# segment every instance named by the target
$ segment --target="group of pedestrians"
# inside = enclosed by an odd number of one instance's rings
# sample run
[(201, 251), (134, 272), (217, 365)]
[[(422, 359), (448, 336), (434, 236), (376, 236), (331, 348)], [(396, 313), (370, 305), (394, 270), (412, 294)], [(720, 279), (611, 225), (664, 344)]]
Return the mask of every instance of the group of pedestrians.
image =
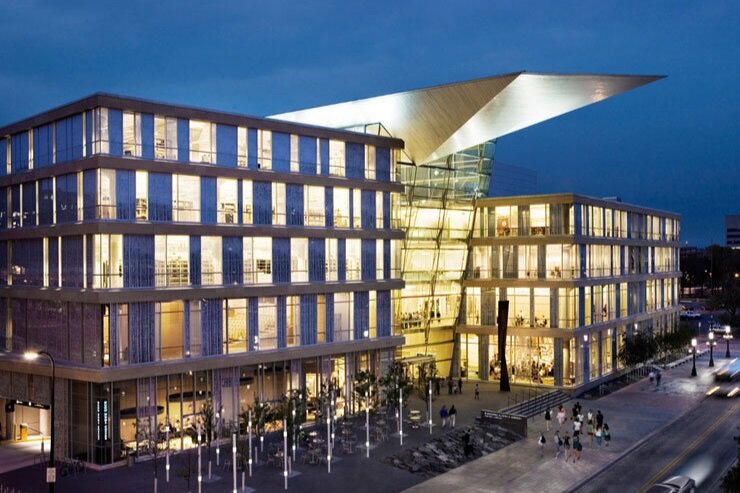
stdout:
[(441, 424), (442, 428), (446, 428), (449, 422), (450, 428), (455, 428), (457, 411), (454, 404), (448, 410), (445, 404), (442, 406), (439, 412), (441, 420)]
[[(609, 426), (600, 410), (594, 415), (590, 408), (584, 417), (580, 403), (576, 402), (572, 409), (572, 414), (570, 418), (572, 422), (572, 433), (566, 430), (561, 437), (560, 433), (568, 419), (564, 406), (560, 405), (555, 415), (557, 426), (553, 438), (553, 445), (556, 461), (562, 455), (567, 463), (571, 458), (574, 463), (581, 459), (581, 455), (583, 448), (583, 441), (587, 439), (583, 435), (584, 422), (589, 445), (593, 448), (594, 440), (598, 446), (608, 446), (611, 438)], [(546, 432), (550, 431), (553, 419), (551, 410), (547, 408), (545, 412)], [(538, 442), (541, 457), (543, 457), (546, 442), (545, 433), (541, 433)]]

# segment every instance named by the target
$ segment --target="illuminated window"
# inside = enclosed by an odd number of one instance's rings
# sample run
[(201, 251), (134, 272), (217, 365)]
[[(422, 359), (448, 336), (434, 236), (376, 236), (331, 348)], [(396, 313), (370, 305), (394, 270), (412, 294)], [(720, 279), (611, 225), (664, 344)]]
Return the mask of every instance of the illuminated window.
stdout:
[(179, 222), (196, 222), (200, 221), (200, 177), (196, 176), (182, 175), (172, 175), (173, 220)]
[(97, 212), (97, 217), (101, 219), (116, 219), (116, 170), (98, 169), (98, 176)]
[(184, 235), (155, 235), (155, 286), (189, 286), (189, 237)]
[(172, 301), (174, 302), (156, 303), (155, 320), (155, 347), (158, 360), (166, 360), (179, 359), (183, 357), (184, 325), (184, 305), (182, 301)]
[(376, 151), (375, 146), (371, 145), (365, 145), (365, 178), (371, 180), (376, 180)]
[(342, 141), (330, 140), (329, 145), (329, 174), (337, 176), (345, 176), (345, 143)]
[[(93, 153), (98, 154), (109, 154), (109, 135), (108, 112), (108, 108), (96, 108), (93, 113)], [(10, 150), (10, 146), (8, 146), (8, 153)], [(7, 163), (10, 163), (10, 159), (8, 159)]]
[(325, 241), (325, 255), (326, 281), (338, 281), (338, 240), (335, 238), (327, 238)]
[(376, 279), (380, 280), (384, 279), (384, 249), (383, 245), (384, 243), (382, 239), (376, 239)]
[(225, 307), (225, 312), (223, 328), (224, 354), (242, 353), (247, 351), (248, 326), (247, 319), (247, 300), (243, 298), (241, 299), (229, 299), (224, 301)]
[(299, 172), (299, 136), (291, 133), (290, 138), (290, 172)]
[(349, 189), (333, 187), (334, 227), (341, 227), (345, 228), (349, 227), (349, 212), (350, 208)]
[(204, 236), (201, 239), (201, 285), (218, 285), (222, 284), (222, 237)]
[(305, 219), (304, 224), (308, 226), (325, 226), (325, 192), (324, 187), (306, 185), (304, 188), (304, 209)]
[(518, 208), (515, 206), (499, 206), (495, 208), (496, 232), (496, 236), (503, 237), (517, 234), (517, 227), (518, 223), (517, 212)]
[(252, 224), (253, 220), (253, 186), (251, 180), (242, 180), (242, 196), (243, 216), (242, 220), (244, 224)]
[(254, 345), (256, 350), (277, 349), (277, 323), (276, 325), (277, 313), (276, 298), (272, 297), (260, 297), (258, 303), (258, 335)]
[(177, 160), (178, 156), (177, 141), (177, 119), (175, 118), (160, 116), (155, 116), (154, 132), (155, 134), (155, 159)]
[(288, 296), (286, 300), (286, 343), (287, 347), (300, 346), (300, 296)]
[(376, 228), (380, 229), (384, 227), (383, 202), (383, 192), (378, 191), (376, 194), (376, 202), (375, 200), (376, 208)]
[(243, 247), (244, 283), (272, 283), (272, 238), (268, 237), (245, 237), (243, 240)]
[(290, 238), (291, 268), (291, 282), (308, 282), (308, 238)]
[(346, 239), (346, 280), (359, 280), (361, 277), (361, 239)]
[(272, 198), (273, 202), (272, 211), (272, 224), (277, 225), (286, 225), (286, 190), (285, 183), (272, 182)]
[(237, 134), (237, 163), (239, 167), (246, 167), (248, 162), (248, 133), (247, 128), (242, 127), (238, 127)]
[(272, 148), (271, 131), (268, 130), (258, 129), (258, 168), (267, 170), (272, 169)]
[(362, 205), (361, 196), (361, 189), (353, 189), (353, 228), (361, 228), (361, 203)]
[(123, 244), (122, 235), (94, 235), (93, 288), (118, 288), (123, 287)]
[(141, 113), (123, 112), (123, 156), (130, 156), (141, 157)]
[(238, 205), (237, 198), (238, 194), (237, 189), (237, 179), (217, 178), (217, 185), (218, 223), (227, 224), (235, 224), (237, 221), (237, 209)]
[(543, 236), (549, 233), (549, 223), (548, 210), (549, 208), (547, 204), (543, 204), (539, 205), (530, 205), (530, 234), (533, 236)]
[(215, 162), (216, 140), (216, 125), (209, 122), (193, 120), (190, 120), (189, 125), (190, 149), (190, 161), (198, 163), (210, 163)]
[(136, 202), (135, 206), (136, 220), (148, 220), (148, 173), (145, 171), (136, 171), (136, 185), (135, 198)]

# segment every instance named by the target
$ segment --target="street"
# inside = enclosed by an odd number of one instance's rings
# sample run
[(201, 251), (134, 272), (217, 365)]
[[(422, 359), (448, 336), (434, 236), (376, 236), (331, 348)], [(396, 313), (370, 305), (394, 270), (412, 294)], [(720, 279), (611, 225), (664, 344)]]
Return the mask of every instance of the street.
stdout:
[(735, 427), (740, 421), (740, 401), (708, 397), (695, 408), (671, 424), (658, 435), (653, 437), (636, 448), (603, 472), (594, 476), (584, 485), (576, 490), (580, 493), (599, 492), (643, 492), (653, 484), (675, 475), (686, 475), (696, 480), (698, 492), (710, 491), (736, 456), (736, 444), (733, 438), (737, 432)]

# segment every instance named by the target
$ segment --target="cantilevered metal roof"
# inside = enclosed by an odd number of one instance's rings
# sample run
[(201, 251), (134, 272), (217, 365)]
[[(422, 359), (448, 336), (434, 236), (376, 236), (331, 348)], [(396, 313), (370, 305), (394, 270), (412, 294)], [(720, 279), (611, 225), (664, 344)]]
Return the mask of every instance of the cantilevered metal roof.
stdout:
[(381, 123), (391, 135), (405, 141), (407, 155), (416, 163), (425, 163), (492, 139), (505, 135), (657, 80), (663, 76), (604, 75), (584, 74), (576, 75), (519, 72), (508, 74), (391, 94), (274, 115), (269, 118), (339, 128), (349, 128), (368, 124)]

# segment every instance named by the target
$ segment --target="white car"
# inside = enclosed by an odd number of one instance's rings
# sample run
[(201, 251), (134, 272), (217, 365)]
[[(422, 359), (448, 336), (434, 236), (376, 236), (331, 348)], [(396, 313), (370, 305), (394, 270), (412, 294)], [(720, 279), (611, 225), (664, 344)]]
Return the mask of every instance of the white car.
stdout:
[(654, 485), (649, 488), (646, 493), (695, 493), (695, 483), (693, 479), (685, 476), (674, 476), (660, 483)]

